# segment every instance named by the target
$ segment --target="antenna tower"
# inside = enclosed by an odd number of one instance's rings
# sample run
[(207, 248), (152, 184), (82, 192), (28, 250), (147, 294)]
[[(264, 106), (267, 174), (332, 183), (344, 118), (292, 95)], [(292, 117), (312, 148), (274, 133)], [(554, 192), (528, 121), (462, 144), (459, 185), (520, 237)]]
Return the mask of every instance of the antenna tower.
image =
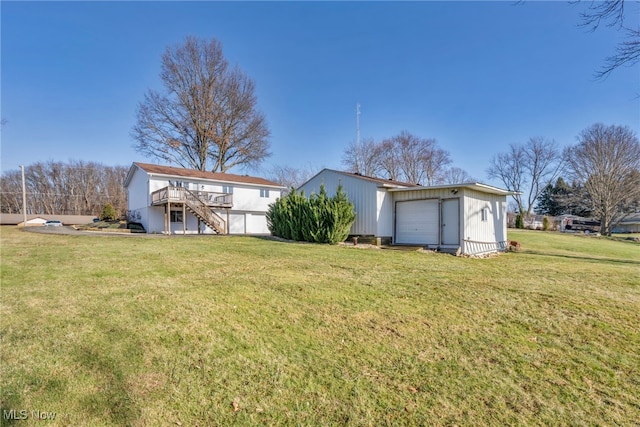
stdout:
[(358, 102), (356, 105), (356, 146), (359, 150), (360, 144), (360, 125), (359, 121), (360, 113), (360, 105)]

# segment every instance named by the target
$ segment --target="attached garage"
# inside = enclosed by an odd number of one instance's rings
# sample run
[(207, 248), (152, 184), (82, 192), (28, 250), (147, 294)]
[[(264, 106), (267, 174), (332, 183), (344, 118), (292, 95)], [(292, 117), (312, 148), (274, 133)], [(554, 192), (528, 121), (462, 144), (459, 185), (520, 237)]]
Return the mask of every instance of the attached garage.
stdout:
[(437, 199), (423, 200), (400, 201), (396, 203), (396, 236), (395, 243), (400, 244), (412, 244), (435, 245), (439, 244), (439, 204)]

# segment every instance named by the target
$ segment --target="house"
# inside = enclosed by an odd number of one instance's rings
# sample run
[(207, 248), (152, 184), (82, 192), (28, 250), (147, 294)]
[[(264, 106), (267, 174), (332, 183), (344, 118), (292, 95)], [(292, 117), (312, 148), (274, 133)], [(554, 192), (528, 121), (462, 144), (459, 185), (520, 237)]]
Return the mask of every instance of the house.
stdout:
[(507, 196), (513, 194), (506, 190), (479, 183), (464, 183), (452, 185), (423, 186), (364, 176), (360, 174), (324, 169), (298, 188), (307, 194), (318, 193), (322, 183), (330, 195), (335, 193), (340, 184), (356, 210), (356, 219), (350, 231), (350, 235), (365, 236), (374, 236), (387, 243), (424, 246), (430, 249), (471, 255), (500, 251), (506, 249), (507, 233)]
[(265, 179), (251, 176), (209, 172), (135, 162), (129, 170), (124, 183), (128, 196), (128, 213), (131, 221), (140, 222), (148, 233), (183, 234), (269, 234), (266, 218), (267, 207), (279, 198), (284, 187)]
[(24, 220), (16, 225), (18, 225), (18, 227), (33, 226), (44, 226), (48, 219), (44, 218), (40, 216), (37, 216), (27, 220), (25, 224)]
[(629, 215), (624, 218), (616, 225), (612, 231), (614, 233), (640, 233), (640, 213), (634, 213)]
[[(27, 222), (26, 226), (42, 226), (48, 220), (59, 220), (66, 225), (87, 224), (92, 222), (95, 217), (94, 215), (64, 215), (42, 214), (27, 214)], [(17, 225), (20, 227), (24, 226), (24, 215), (21, 213), (12, 214), (6, 213), (0, 213), (0, 225)]]

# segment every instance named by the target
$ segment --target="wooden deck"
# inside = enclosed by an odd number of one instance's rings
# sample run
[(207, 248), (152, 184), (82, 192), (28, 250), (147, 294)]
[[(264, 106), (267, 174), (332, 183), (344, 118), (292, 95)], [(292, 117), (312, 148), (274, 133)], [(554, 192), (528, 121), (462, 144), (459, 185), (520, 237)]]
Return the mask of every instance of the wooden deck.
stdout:
[(170, 203), (184, 203), (197, 201), (204, 204), (209, 207), (216, 208), (229, 208), (233, 207), (233, 195), (229, 193), (224, 193), (188, 190), (182, 187), (177, 187), (169, 186), (161, 189), (157, 190), (152, 193), (151, 203), (155, 206)]

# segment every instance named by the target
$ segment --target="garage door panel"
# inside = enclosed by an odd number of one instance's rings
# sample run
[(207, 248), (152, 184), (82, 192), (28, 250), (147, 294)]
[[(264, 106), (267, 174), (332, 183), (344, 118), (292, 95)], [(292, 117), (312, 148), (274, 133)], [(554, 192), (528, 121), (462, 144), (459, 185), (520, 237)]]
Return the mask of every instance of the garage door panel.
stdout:
[(416, 200), (414, 201), (407, 201), (397, 202), (396, 207), (396, 243), (403, 244), (413, 244), (436, 245), (439, 241), (439, 207), (438, 200)]

